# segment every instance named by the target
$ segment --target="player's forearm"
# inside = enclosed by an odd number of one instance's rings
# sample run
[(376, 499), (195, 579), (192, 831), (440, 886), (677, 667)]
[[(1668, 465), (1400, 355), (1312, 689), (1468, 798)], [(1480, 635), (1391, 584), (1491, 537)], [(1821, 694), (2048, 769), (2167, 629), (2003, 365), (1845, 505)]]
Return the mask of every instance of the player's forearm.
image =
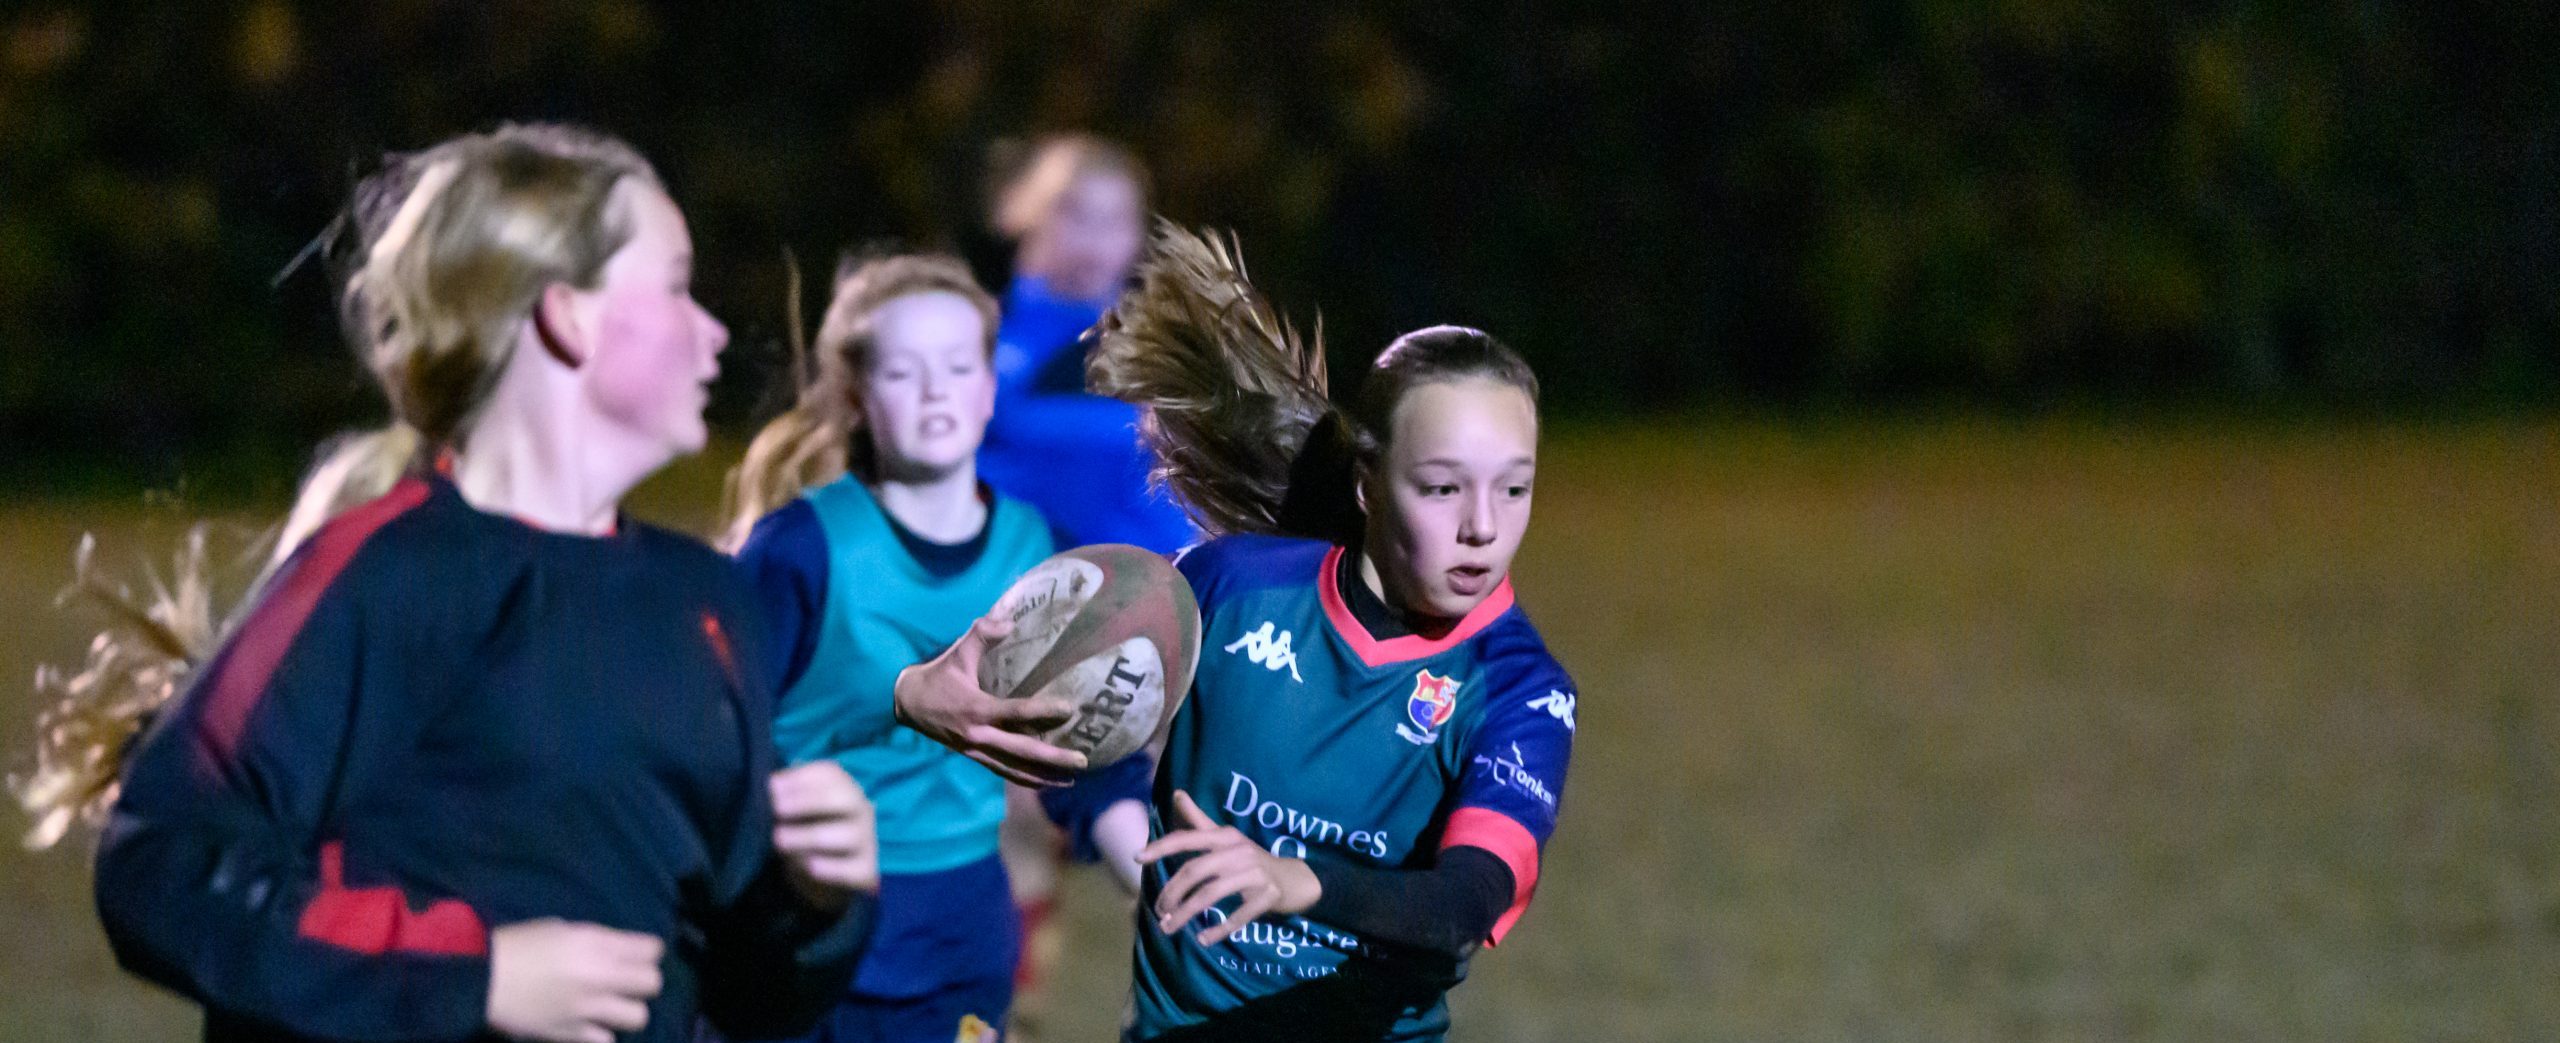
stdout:
[(480, 1030), (489, 982), (486, 934), (476, 914), (451, 898), (427, 904), (388, 886), (350, 888), (312, 879), (314, 870), (295, 854), (299, 842), (254, 822), (251, 816), (218, 811), (157, 819), (120, 812), (102, 839), (94, 877), (101, 923), (121, 966), (220, 1011), (318, 1038), (464, 1038)]
[(1100, 858), (1126, 892), (1133, 895), (1138, 892), (1140, 867), (1136, 856), (1149, 840), (1149, 827), (1146, 806), (1138, 800), (1122, 800), (1112, 804), (1093, 820), (1091, 827), (1093, 845)]
[(1514, 879), (1508, 866), (1491, 852), (1461, 845), (1442, 851), (1435, 867), (1419, 870), (1380, 869), (1327, 861), (1310, 863), (1323, 890), (1306, 916), (1364, 937), (1462, 958), (1485, 940), (1511, 901)]

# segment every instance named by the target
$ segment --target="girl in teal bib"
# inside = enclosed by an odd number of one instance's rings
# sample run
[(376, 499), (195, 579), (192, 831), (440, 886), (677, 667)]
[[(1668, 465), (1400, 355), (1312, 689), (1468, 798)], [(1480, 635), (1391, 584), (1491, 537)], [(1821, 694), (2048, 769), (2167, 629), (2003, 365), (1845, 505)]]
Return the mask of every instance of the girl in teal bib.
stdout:
[(931, 657), (960, 637), (1016, 577), (1054, 551), (1050, 528), (1035, 509), (983, 486), (973, 461), (993, 409), (995, 384), (989, 363), (997, 306), (956, 259), (899, 254), (841, 268), (795, 408), (764, 428), (731, 478), (730, 538), (770, 623), (766, 656), (783, 685), (773, 733), (788, 763), (834, 759), (860, 782), (877, 808), (882, 880), (877, 933), (846, 995), (811, 1040), (978, 1040), (1002, 1031), (1021, 930), (996, 846), (1005, 808), (1005, 781), (965, 756), (898, 724), (891, 693), (900, 669)]

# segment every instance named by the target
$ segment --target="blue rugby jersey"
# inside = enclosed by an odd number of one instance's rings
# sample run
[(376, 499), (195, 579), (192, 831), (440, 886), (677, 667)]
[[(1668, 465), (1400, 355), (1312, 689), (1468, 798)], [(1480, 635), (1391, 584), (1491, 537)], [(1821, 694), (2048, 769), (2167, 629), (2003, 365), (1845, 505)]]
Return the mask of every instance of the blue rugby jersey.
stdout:
[(1062, 547), (1119, 541), (1166, 554), (1193, 541), (1198, 533), (1169, 495), (1150, 487), (1148, 475), (1157, 458), (1136, 435), (1137, 407), (1083, 390), (1084, 333), (1099, 320), (1118, 295), (1088, 301), (1057, 296), (1038, 277), (1018, 277), (1005, 292), (993, 366), (998, 385), (997, 404), (977, 458), (979, 477), (994, 488), (1032, 504), (1055, 526)]
[[(1341, 548), (1310, 540), (1233, 535), (1203, 544), (1179, 560), (1203, 610), (1202, 652), (1194, 687), (1172, 726), (1152, 794), (1156, 835), (1174, 818), (1172, 794), (1184, 790), (1212, 818), (1282, 855), (1392, 869), (1428, 869), (1444, 847), (1478, 846), (1505, 861), (1516, 883), (1512, 902), (1487, 941), (1498, 942), (1522, 912), (1537, 880), (1539, 850), (1552, 831), (1570, 757), (1575, 687), (1514, 603), (1508, 581), (1444, 637), (1373, 639), (1342, 602), (1332, 579)], [(1143, 878), (1129, 1039), (1436, 1039), (1447, 1030), (1445, 991), (1464, 977), (1465, 963), (1369, 942), (1304, 916), (1266, 917), (1215, 946), (1201, 947), (1191, 936), (1226, 916), (1230, 900), (1170, 936), (1158, 932), (1148, 911), (1179, 858), (1151, 868)]]

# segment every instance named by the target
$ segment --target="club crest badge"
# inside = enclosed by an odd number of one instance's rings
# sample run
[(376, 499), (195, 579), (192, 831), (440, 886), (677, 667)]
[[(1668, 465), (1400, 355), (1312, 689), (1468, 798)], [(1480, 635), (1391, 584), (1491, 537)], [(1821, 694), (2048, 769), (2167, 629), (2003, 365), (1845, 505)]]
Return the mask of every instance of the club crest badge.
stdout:
[(1399, 736), (1416, 745), (1429, 745), (1437, 740), (1440, 729), (1452, 716), (1461, 683), (1452, 677), (1434, 675), (1426, 669), (1418, 671), (1414, 690), (1408, 698), (1407, 709), (1410, 725), (1399, 723), (1396, 730)]

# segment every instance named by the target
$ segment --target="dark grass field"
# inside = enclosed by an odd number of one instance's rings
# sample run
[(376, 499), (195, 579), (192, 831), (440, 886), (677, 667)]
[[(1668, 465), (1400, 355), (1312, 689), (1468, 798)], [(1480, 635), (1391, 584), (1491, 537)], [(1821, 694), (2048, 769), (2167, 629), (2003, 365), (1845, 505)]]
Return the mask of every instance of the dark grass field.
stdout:
[[(2560, 1038), (2560, 422), (2423, 424), (2039, 423), (1937, 422), (1801, 429), (1749, 424), (1575, 430), (1550, 437), (1533, 533), (1519, 568), (1521, 599), (1583, 686), (1577, 761), (1537, 904), (1505, 947), (1485, 953), (1455, 999), (1458, 1041), (1563, 1040), (2546, 1040)], [(91, 916), (79, 852), (0, 856), (0, 1040), (169, 1039), (193, 1034), (192, 1012), (113, 970)], [(32, 664), (80, 652), (85, 622), (45, 610), (81, 527), (100, 528), (111, 563), (166, 546), (177, 526), (136, 505), (19, 502), (0, 508), (0, 587), (12, 624), (0, 638), (1, 710), (23, 721)], [(1088, 872), (1070, 883), (1072, 940), (1041, 1039), (1109, 1039), (1126, 985), (1127, 919), (1107, 884)], [(641, 513), (690, 525), (706, 519), (713, 464), (695, 464), (645, 492)], [(24, 766), (22, 724), (8, 763)]]

